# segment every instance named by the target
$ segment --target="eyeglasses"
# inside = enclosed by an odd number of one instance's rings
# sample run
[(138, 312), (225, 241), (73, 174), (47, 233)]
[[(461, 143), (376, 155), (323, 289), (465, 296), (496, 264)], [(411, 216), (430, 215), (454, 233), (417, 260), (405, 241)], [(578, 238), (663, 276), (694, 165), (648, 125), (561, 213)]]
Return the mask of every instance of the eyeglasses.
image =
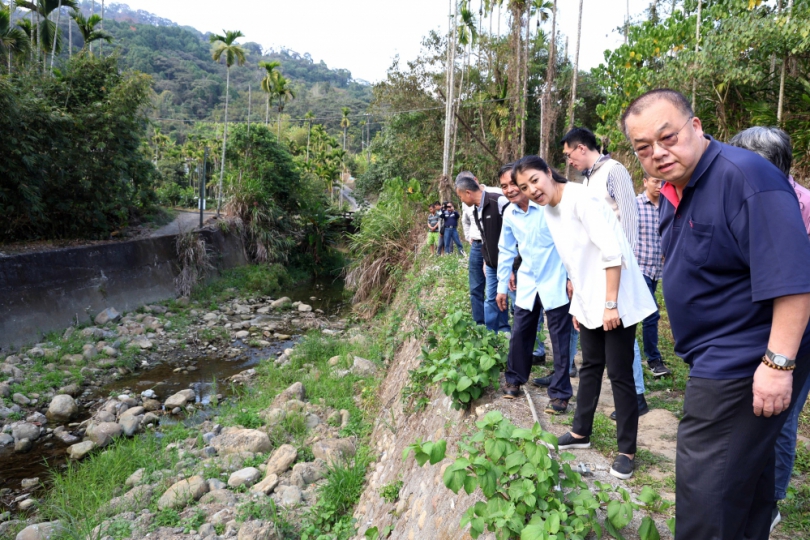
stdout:
[(654, 154), (654, 146), (657, 145), (662, 148), (669, 148), (677, 144), (679, 134), (690, 122), (694, 117), (690, 116), (682, 127), (674, 133), (662, 137), (651, 144), (647, 144), (635, 149), (634, 152), (639, 159), (648, 159)]
[(576, 147), (572, 149), (570, 153), (567, 153), (563, 152), (563, 153), (565, 160), (570, 160), (571, 154), (572, 154), (582, 145), (577, 145)]

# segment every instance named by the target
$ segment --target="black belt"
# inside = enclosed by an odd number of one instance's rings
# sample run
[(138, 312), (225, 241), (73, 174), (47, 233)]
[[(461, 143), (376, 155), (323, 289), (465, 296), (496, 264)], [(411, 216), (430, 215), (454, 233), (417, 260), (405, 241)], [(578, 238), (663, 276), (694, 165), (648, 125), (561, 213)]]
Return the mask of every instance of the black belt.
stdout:
[(473, 243), (477, 243), (481, 244), (482, 242), (482, 240), (478, 240), (474, 239), (472, 241)]

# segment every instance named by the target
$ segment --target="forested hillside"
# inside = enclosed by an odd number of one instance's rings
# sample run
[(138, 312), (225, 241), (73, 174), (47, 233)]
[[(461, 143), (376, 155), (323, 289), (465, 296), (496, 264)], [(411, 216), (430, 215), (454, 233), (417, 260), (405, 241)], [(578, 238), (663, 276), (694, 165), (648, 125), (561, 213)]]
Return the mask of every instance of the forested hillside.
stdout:
[[(119, 53), (122, 67), (152, 75), (155, 109), (150, 115), (166, 134), (176, 131), (184, 132), (183, 125), (199, 120), (221, 121), (224, 114), (225, 64), (212, 62), (209, 36), (189, 27), (184, 27), (144, 11), (135, 11), (119, 3), (106, 8), (103, 28), (113, 36), (112, 45), (102, 44), (103, 54)], [(340, 131), (341, 108), (348, 107), (352, 115), (365, 113), (372, 98), (372, 88), (370, 84), (353, 80), (348, 70), (330, 68), (323, 62), (315, 62), (308, 53), (301, 54), (291, 50), (265, 51), (257, 42), (241, 43), (246, 55), (245, 64), (231, 69), (229, 118), (236, 121), (247, 121), (249, 93), (251, 98), (251, 116), (253, 121), (275, 121), (277, 112), (272, 105), (267, 116), (267, 95), (262, 92), (259, 83), (266, 71), (257, 64), (261, 61), (279, 61), (278, 71), (290, 81), (295, 97), (284, 109), (284, 114), (292, 119), (302, 119), (310, 110), (318, 123), (322, 123), (330, 133)], [(348, 146), (354, 150), (361, 150), (361, 122), (354, 122), (349, 129)], [(91, 1), (84, 0), (81, 7), (88, 17), (91, 11)], [(74, 45), (78, 48), (82, 46), (81, 38), (74, 32)], [(67, 35), (66, 17), (60, 25)], [(168, 122), (164, 119), (182, 120), (187, 122)], [(95, 11), (100, 14), (98, 2)]]

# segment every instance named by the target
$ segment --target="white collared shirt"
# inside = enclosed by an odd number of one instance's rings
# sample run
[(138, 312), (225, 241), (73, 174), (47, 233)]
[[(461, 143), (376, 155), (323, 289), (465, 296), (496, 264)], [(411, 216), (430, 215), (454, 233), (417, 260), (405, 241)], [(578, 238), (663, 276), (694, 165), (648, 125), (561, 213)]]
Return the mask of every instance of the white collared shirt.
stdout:
[(606, 268), (621, 266), (621, 277), (617, 301), (619, 314), (624, 326), (628, 327), (639, 322), (656, 311), (656, 307), (626, 236), (613, 211), (605, 201), (594, 196), (586, 186), (569, 182), (564, 190), (562, 199), (556, 207), (546, 206), (546, 220), (558, 252), (574, 288), (570, 311), (585, 328), (594, 329), (602, 327), (606, 298)]

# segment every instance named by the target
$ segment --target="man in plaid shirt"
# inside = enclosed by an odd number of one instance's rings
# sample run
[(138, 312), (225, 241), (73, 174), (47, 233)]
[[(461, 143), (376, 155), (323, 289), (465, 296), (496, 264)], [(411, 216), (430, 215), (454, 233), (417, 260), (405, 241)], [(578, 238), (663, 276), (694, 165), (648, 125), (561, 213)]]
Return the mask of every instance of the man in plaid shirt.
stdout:
[[(661, 180), (646, 175), (643, 180), (644, 190), (636, 198), (638, 213), (638, 238), (633, 249), (643, 275), (654, 299), (657, 286), (662, 270), (662, 259), (661, 240), (659, 232), (659, 202), (661, 187)], [(671, 373), (664, 364), (658, 346), (658, 322), (660, 318), (659, 310), (644, 319), (642, 324), (643, 334), (643, 348), (653, 375), (657, 378)]]

